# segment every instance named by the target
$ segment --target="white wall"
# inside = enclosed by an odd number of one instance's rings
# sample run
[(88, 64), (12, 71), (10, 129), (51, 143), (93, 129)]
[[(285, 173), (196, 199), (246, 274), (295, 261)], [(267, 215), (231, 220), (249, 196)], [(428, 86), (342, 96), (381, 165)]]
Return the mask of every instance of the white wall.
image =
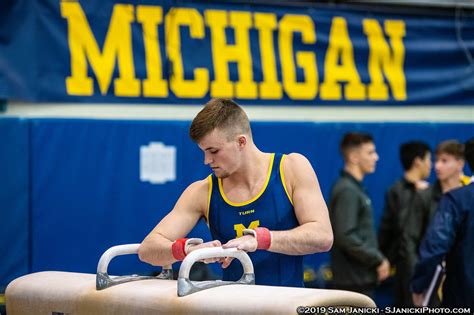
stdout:
[[(378, 106), (364, 107), (338, 107), (322, 106), (318, 107), (286, 106), (243, 106), (252, 121), (282, 121), (345, 122), (443, 122), (474, 123), (474, 106), (411, 106), (389, 107)], [(178, 120), (192, 120), (202, 106), (189, 105), (127, 104), (75, 104), (47, 103), (35, 104), (19, 102), (12, 102), (7, 105), (7, 111), (0, 116), (31, 117), (65, 117), (111, 119)]]

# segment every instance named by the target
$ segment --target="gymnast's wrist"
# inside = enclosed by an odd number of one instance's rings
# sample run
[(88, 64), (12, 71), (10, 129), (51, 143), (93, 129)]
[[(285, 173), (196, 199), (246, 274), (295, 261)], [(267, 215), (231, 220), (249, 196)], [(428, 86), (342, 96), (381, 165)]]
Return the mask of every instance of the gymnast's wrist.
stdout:
[(271, 245), (272, 235), (269, 229), (264, 227), (256, 227), (258, 228), (250, 229), (244, 229), (243, 231), (243, 235), (253, 235), (255, 238), (257, 242), (257, 249), (265, 250), (269, 249)]
[(190, 247), (194, 245), (198, 245), (203, 243), (203, 240), (199, 238), (181, 238), (174, 241), (171, 246), (172, 255), (176, 260), (180, 261), (184, 260), (184, 259), (189, 251)]

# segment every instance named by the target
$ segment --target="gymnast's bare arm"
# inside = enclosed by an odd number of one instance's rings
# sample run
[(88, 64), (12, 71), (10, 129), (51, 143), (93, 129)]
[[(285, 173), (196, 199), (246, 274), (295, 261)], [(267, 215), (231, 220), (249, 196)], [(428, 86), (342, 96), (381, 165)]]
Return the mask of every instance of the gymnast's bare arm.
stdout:
[[(309, 161), (302, 154), (292, 153), (287, 156), (283, 162), (283, 171), (285, 178), (285, 184), (294, 206), (296, 217), (299, 223), (299, 226), (290, 230), (278, 231), (271, 231), (272, 236), (269, 251), (291, 255), (303, 255), (329, 251), (332, 246), (333, 240), (333, 234), (326, 203), (322, 195), (316, 175)], [(236, 247), (250, 252), (256, 250), (257, 245), (254, 236), (248, 235), (232, 240), (222, 246), (225, 248)]]
[[(171, 212), (161, 220), (158, 224), (148, 235), (140, 245), (138, 253), (140, 260), (156, 266), (163, 266), (172, 264), (177, 260), (172, 256), (171, 245), (176, 239), (185, 237), (189, 233), (199, 220), (204, 215), (207, 208), (208, 188), (208, 180), (204, 179), (193, 183), (183, 192)], [(214, 241), (198, 245), (192, 247), (193, 250), (200, 248), (219, 246), (221, 245), (219, 241)]]

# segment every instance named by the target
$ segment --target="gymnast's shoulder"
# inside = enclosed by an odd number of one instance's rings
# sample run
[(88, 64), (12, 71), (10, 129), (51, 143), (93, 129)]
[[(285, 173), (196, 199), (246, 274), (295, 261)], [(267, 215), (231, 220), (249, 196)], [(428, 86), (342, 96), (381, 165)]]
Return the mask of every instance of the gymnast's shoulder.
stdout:
[(290, 153), (285, 155), (281, 163), (281, 169), (288, 181), (289, 180), (299, 177), (306, 174), (314, 174), (314, 170), (310, 162), (307, 157), (302, 154), (298, 153)]

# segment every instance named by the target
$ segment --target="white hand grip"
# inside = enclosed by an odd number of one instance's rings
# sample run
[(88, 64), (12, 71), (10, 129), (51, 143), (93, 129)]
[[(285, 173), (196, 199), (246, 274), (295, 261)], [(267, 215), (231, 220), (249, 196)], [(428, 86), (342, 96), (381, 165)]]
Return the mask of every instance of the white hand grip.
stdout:
[[(235, 248), (225, 249), (221, 247), (213, 247), (211, 248), (204, 248), (195, 250), (186, 256), (181, 265), (178, 278), (178, 296), (184, 296), (206, 289), (219, 286), (231, 284), (254, 284), (255, 282), (254, 268), (249, 256), (246, 252)], [(192, 265), (197, 261), (209, 258), (219, 258), (221, 257), (232, 257), (236, 258), (241, 262), (244, 272), (240, 280), (236, 282), (224, 281), (189, 281), (189, 275)]]

